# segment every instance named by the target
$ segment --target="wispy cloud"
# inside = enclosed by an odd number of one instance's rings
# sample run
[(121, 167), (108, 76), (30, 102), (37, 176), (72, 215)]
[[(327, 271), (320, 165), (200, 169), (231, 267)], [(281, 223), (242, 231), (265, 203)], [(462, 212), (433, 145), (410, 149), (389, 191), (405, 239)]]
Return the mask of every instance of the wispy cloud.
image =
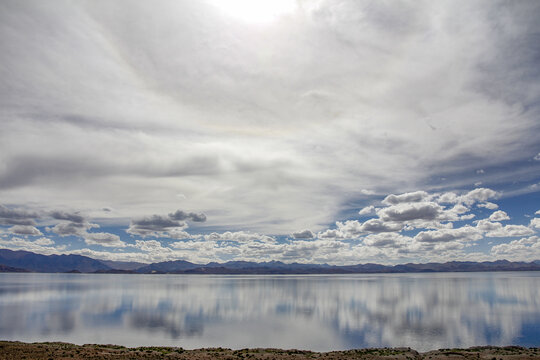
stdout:
[[(252, 258), (281, 252), (288, 260), (301, 253), (313, 260), (332, 261), (332, 251), (346, 259), (377, 257), (390, 260), (414, 250), (400, 245), (386, 251), (372, 244), (402, 244), (409, 231), (432, 231), (430, 239), (453, 233), (448, 224), (484, 218), (484, 212), (495, 209), (499, 199), (540, 191), (539, 132), (538, 2), (503, 3), (488, 1), (417, 2), (301, 1), (257, 24), (243, 20), (210, 2), (134, 1), (128, 5), (117, 2), (44, 2), (29, 0), (0, 3), (0, 104), (1, 110), (0, 159), (0, 226), (19, 236), (50, 235), (82, 252), (74, 237), (92, 246), (123, 246), (141, 238), (192, 241), (192, 234), (261, 234), (270, 238), (292, 236), (297, 245), (256, 242), (253, 249), (219, 250), (223, 256)], [(528, 228), (510, 208), (502, 210), (515, 222), (489, 231), (493, 234), (526, 234)], [(371, 245), (336, 242), (362, 234)], [(405, 232), (392, 241), (384, 233)], [(489, 223), (505, 221), (499, 212)], [(328, 249), (328, 254), (318, 253), (312, 246)]]

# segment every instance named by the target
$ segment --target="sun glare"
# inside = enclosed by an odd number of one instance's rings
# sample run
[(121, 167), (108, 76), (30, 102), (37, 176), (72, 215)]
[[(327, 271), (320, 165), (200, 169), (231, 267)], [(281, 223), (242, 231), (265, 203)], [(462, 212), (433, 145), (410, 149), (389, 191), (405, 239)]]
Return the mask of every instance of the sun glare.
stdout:
[(294, 12), (296, 8), (296, 0), (212, 0), (212, 5), (216, 7), (226, 16), (232, 17), (244, 22), (264, 24), (274, 21), (280, 17)]

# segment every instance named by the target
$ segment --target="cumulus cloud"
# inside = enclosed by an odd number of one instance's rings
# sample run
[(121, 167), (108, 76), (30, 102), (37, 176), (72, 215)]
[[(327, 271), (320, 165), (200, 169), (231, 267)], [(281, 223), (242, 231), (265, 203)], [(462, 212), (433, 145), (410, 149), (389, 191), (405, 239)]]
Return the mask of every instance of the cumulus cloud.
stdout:
[(30, 212), (20, 209), (11, 209), (5, 206), (0, 204), (0, 225), (11, 225), (36, 226), (34, 219), (38, 217), (37, 213)]
[(540, 218), (533, 218), (532, 220), (531, 218), (530, 224), (529, 226), (533, 228), (540, 229)]
[(358, 214), (363, 216), (367, 215), (371, 215), (371, 214), (375, 213), (376, 209), (373, 205), (372, 205), (365, 207), (361, 209), (358, 213)]
[(314, 237), (315, 236), (313, 232), (307, 229), (301, 231), (292, 233), (292, 237), (296, 239), (310, 239)]
[(65, 220), (73, 223), (82, 224), (85, 220), (85, 218), (81, 215), (77, 213), (70, 213), (59, 211), (54, 211), (49, 215), (53, 218), (59, 220)]
[(469, 226), (464, 226), (464, 227), (453, 229), (441, 229), (433, 231), (423, 231), (418, 233), (414, 238), (418, 242), (434, 243), (441, 242), (448, 242), (458, 240), (469, 241), (482, 239), (481, 233), (479, 232), (477, 228)]
[(14, 225), (16, 226), (12, 226), (9, 230), (12, 234), (20, 235), (24, 235), (37, 236), (43, 235), (41, 231), (35, 227), (34, 226), (26, 225)]
[(340, 230), (334, 229), (328, 229), (324, 231), (318, 233), (317, 237), (323, 239), (340, 239), (345, 237), (345, 236)]
[(145, 236), (159, 236), (160, 233), (163, 233), (173, 228), (183, 228), (187, 225), (183, 222), (178, 220), (171, 219), (170, 217), (157, 215), (151, 215), (153, 216), (137, 219), (132, 220), (130, 225), (128, 229), (126, 230), (129, 234)]
[(536, 236), (531, 236), (531, 237), (514, 240), (509, 243), (505, 243), (493, 246), (490, 252), (497, 258), (502, 258), (517, 261), (527, 261), (538, 260), (540, 257), (540, 237)]
[(214, 232), (208, 235), (204, 235), (204, 239), (210, 241), (220, 241), (231, 242), (248, 243), (253, 242), (274, 243), (275, 239), (269, 236), (256, 233), (244, 232), (245, 231), (233, 232), (228, 231), (221, 233)]
[(94, 228), (98, 228), (99, 226), (98, 224), (90, 223), (85, 221), (83, 222), (62, 222), (57, 224), (53, 227), (50, 230), (54, 233), (63, 237), (68, 236), (84, 236), (88, 230)]
[(124, 247), (127, 245), (122, 241), (121, 241), (119, 236), (111, 233), (99, 232), (101, 233), (88, 233), (84, 235), (85, 242), (89, 245), (100, 245), (106, 247)]
[(350, 220), (343, 222), (337, 222), (336, 224), (340, 233), (347, 238), (352, 238), (357, 237), (362, 234), (370, 233), (387, 232), (393, 232), (401, 230), (404, 226), (398, 223), (386, 222), (376, 219), (371, 219), (362, 223), (356, 220)]
[(54, 241), (48, 238), (43, 237), (34, 241), (33, 243), (38, 245), (45, 246), (54, 245), (55, 243)]
[(64, 251), (66, 247), (64, 246), (59, 246), (53, 247), (54, 243), (49, 239), (45, 238), (41, 238), (34, 241), (24, 239), (16, 237), (13, 237), (9, 239), (4, 239), (0, 238), (0, 247), (13, 250), (22, 250), (34, 252), (47, 255), (53, 254), (57, 254), (61, 251)]
[(396, 249), (407, 245), (411, 243), (413, 239), (398, 234), (392, 233), (379, 233), (375, 234), (366, 235), (363, 239), (363, 243), (368, 246), (381, 247), (388, 247)]
[(501, 210), (498, 210), (491, 214), (488, 219), (491, 221), (497, 222), (498, 221), (510, 220), (510, 218), (507, 213)]
[(400, 203), (404, 203), (419, 202), (427, 200), (429, 198), (429, 194), (424, 191), (417, 191), (415, 192), (411, 192), (398, 195), (391, 194), (386, 197), (382, 202), (388, 205), (395, 205)]
[(525, 226), (521, 225), (508, 225), (504, 226), (498, 222), (492, 222), (485, 220), (479, 220), (476, 227), (480, 230), (485, 231), (485, 236), (490, 237), (505, 237), (526, 236), (534, 234), (533, 230)]
[(196, 222), (204, 222), (208, 219), (204, 213), (197, 214), (192, 212), (187, 213), (183, 211), (179, 210), (177, 210), (177, 211), (168, 215), (170, 219), (177, 220), (190, 220)]
[(199, 214), (191, 212), (188, 213), (180, 210), (175, 211), (177, 212), (170, 213), (166, 216), (158, 215), (154, 215), (132, 220), (130, 225), (126, 232), (133, 235), (139, 235), (145, 237), (149, 236), (154, 237), (168, 237), (178, 239), (188, 238), (190, 236), (187, 232), (183, 231), (187, 226), (185, 220), (190, 220), (196, 222), (205, 222), (207, 219), (205, 214), (201, 213)]
[(392, 221), (401, 222), (415, 220), (434, 220), (438, 218), (441, 213), (442, 215), (443, 208), (439, 205), (433, 202), (417, 202), (413, 203), (404, 203), (387, 207), (379, 210), (376, 214), (384, 221)]
[(437, 197), (436, 201), (437, 203), (446, 204), (454, 204), (460, 201), (460, 198), (456, 193), (452, 192), (447, 192), (442, 194), (441, 194)]
[(495, 198), (499, 195), (496, 191), (486, 188), (478, 188), (473, 190), (462, 196), (461, 196), (460, 200), (469, 205), (471, 205), (477, 202), (485, 202), (490, 199)]
[(498, 205), (494, 203), (490, 202), (485, 202), (483, 203), (477, 204), (477, 206), (482, 208), (486, 208), (490, 210), (493, 210), (498, 209)]

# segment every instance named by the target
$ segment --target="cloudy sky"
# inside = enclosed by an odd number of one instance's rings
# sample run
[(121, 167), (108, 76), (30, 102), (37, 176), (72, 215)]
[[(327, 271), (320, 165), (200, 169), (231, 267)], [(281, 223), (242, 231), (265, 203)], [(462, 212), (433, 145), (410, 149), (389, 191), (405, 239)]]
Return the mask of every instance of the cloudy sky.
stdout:
[(97, 258), (149, 262), (179, 259), (199, 262), (239, 260), (346, 264), (368, 262), (391, 263), (460, 260), (540, 260), (540, 4), (536, 1), (447, 1), (267, 0), (133, 1), (82, 1), (0, 0), (0, 247), (45, 253), (77, 253)]

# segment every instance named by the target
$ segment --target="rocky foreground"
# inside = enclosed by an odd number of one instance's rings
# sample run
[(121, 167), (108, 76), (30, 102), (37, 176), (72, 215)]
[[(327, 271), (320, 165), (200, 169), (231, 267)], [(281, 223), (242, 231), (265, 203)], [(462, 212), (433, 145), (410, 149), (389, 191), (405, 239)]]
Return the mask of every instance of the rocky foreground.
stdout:
[(68, 359), (199, 359), (228, 359), (232, 360), (243, 359), (327, 359), (401, 359), (405, 360), (420, 359), (429, 359), (433, 360), (442, 359), (448, 360), (455, 359), (483, 359), (490, 360), (531, 359), (540, 359), (540, 348), (526, 348), (514, 346), (508, 347), (475, 347), (467, 349), (443, 349), (421, 353), (409, 348), (393, 348), (363, 349), (327, 352), (323, 353), (307, 351), (271, 349), (249, 349), (235, 350), (220, 348), (212, 348), (192, 350), (185, 350), (181, 348), (165, 347), (147, 347), (129, 348), (113, 345), (84, 345), (80, 346), (66, 343), (29, 343), (0, 341), (0, 359), (43, 359), (47, 360)]

